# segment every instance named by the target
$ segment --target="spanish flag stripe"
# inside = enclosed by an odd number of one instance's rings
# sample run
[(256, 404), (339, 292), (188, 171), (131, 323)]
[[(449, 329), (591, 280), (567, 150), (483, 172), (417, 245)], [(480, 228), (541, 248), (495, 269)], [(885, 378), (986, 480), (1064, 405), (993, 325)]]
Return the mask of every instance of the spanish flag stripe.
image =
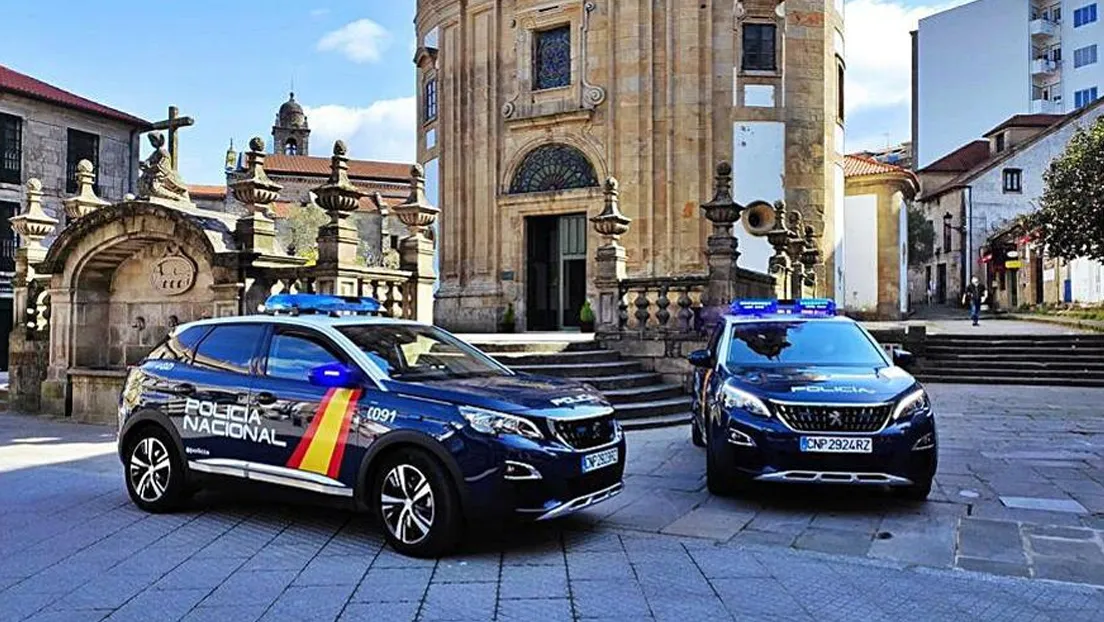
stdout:
[(343, 422), (348, 414), (351, 398), (355, 391), (347, 389), (340, 389), (335, 392), (323, 411), (317, 418), (321, 420), (299, 465), (299, 469), (325, 475), (329, 469), (331, 458), (336, 447), (340, 440), (340, 434), (344, 426)]
[(361, 394), (361, 390), (354, 390), (351, 395), (343, 416), (341, 420), (341, 425), (339, 433), (337, 437), (337, 442), (330, 459), (327, 475), (333, 479), (337, 479), (340, 472), (342, 461), (353, 413), (355, 412)]
[(312, 420), (305, 433), (298, 444), (287, 464), (288, 468), (299, 468), (311, 442), (314, 437), (321, 422), (322, 416), (327, 410), (332, 399), (337, 391), (337, 389), (330, 389), (324, 397)]

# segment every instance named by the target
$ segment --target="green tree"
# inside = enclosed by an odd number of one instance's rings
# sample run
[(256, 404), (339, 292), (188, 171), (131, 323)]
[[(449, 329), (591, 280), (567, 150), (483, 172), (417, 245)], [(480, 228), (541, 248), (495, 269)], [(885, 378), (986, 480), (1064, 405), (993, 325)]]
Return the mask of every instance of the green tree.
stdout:
[(319, 227), (329, 222), (329, 218), (323, 210), (315, 205), (293, 207), (287, 221), (281, 236), (285, 247), (293, 249), (297, 256), (307, 258), (309, 263), (314, 263), (317, 259), (317, 240)]
[(908, 227), (909, 265), (918, 265), (926, 263), (932, 258), (934, 251), (935, 230), (931, 222), (920, 208), (910, 205), (908, 209)]
[(1104, 168), (1104, 118), (1100, 118), (1089, 128), (1080, 128), (1075, 132), (1062, 155), (1053, 160), (1044, 174), (1044, 192), (1040, 202), (1040, 208), (1025, 220), (1025, 224), (1037, 231), (1049, 254), (1067, 260), (1083, 257), (1104, 261)]

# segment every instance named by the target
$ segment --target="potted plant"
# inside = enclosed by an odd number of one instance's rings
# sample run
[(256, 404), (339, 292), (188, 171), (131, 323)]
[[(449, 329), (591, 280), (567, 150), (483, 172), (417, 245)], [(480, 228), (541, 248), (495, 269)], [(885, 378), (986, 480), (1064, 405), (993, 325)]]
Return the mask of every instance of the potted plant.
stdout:
[(516, 318), (513, 304), (509, 302), (507, 308), (503, 315), (499, 328), (499, 332), (504, 333), (514, 333), (516, 330)]
[(580, 328), (583, 333), (590, 333), (594, 332), (595, 324), (595, 315), (590, 303), (589, 300), (584, 302), (579, 314)]

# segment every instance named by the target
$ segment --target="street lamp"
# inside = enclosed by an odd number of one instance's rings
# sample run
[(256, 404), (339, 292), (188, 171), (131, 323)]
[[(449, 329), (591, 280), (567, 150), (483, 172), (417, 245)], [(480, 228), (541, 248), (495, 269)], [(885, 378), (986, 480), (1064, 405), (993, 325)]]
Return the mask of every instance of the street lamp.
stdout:
[(952, 230), (960, 233), (962, 237), (960, 245), (960, 251), (962, 255), (960, 263), (960, 287), (964, 289), (966, 286), (966, 264), (967, 260), (965, 239), (966, 235), (966, 231), (964, 227), (957, 227), (951, 224), (954, 216), (949, 212), (945, 212), (943, 219), (944, 233), (943, 237), (945, 242), (948, 236), (947, 232)]

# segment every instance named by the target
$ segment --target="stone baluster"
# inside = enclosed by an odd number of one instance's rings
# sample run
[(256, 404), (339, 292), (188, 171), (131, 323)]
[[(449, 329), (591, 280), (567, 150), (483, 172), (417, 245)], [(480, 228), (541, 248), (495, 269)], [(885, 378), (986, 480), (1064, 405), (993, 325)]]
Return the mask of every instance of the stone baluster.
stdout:
[(691, 286), (686, 286), (682, 291), (676, 303), (678, 307), (677, 316), (677, 329), (681, 332), (689, 332), (693, 326), (693, 321), (692, 300), (690, 297)]
[(773, 228), (766, 236), (774, 251), (774, 255), (770, 258), (768, 271), (775, 279), (775, 297), (781, 299), (789, 297), (789, 281), (793, 269), (789, 251), (790, 238), (792, 234), (788, 228), (786, 207), (783, 201), (776, 201), (774, 205), (775, 215), (775, 223)]
[(800, 212), (793, 210), (788, 212), (788, 228), (787, 248), (790, 270), (787, 297), (797, 299), (803, 297), (803, 284), (806, 273), (806, 265), (803, 258), (805, 246), (805, 242), (801, 234), (803, 230), (802, 219)]
[(624, 331), (627, 327), (629, 318), (627, 296), (628, 292), (619, 290), (617, 301), (617, 332)]
[(69, 223), (111, 204), (97, 196), (94, 191), (95, 176), (92, 163), (86, 159), (82, 159), (77, 163), (76, 178), (78, 189), (77, 194), (64, 200), (63, 204)]
[(343, 140), (334, 142), (330, 176), (325, 184), (313, 189), (317, 204), (329, 215), (330, 221), (319, 228), (318, 241), (318, 261), (316, 265), (316, 277), (320, 293), (343, 295), (355, 295), (357, 286), (358, 252), (360, 238), (358, 229), (349, 222), (349, 216), (358, 209), (360, 199), (367, 195), (350, 182), (348, 175), (348, 164), (347, 149)]
[(267, 176), (264, 169), (264, 162), (266, 157), (264, 141), (259, 137), (253, 137), (249, 143), (249, 150), (246, 155), (246, 177), (229, 185), (236, 200), (244, 204), (249, 211), (249, 215), (239, 218), (236, 224), (236, 233), (244, 251), (261, 255), (274, 255), (276, 231), (272, 216), (272, 205), (278, 198), (282, 186), (271, 181)]
[(669, 289), (665, 281), (660, 286), (656, 302), (657, 309), (656, 313), (657, 327), (660, 331), (666, 331), (670, 328), (669, 323), (672, 314), (667, 310), (671, 303), (668, 295)]
[(600, 334), (620, 331), (627, 321), (627, 309), (619, 284), (626, 276), (626, 250), (620, 243), (620, 236), (628, 232), (632, 219), (624, 215), (619, 208), (619, 183), (615, 177), (609, 177), (604, 184), (604, 209), (599, 215), (590, 219), (596, 232), (604, 237), (604, 244), (596, 250), (597, 272), (594, 283), (598, 291), (598, 299), (595, 331)]
[(429, 203), (425, 194), (425, 174), (422, 166), (415, 164), (411, 170), (410, 194), (406, 201), (392, 209), (402, 223), (407, 227), (412, 234), (400, 241), (400, 260), (402, 269), (412, 272), (410, 287), (404, 302), (409, 308), (405, 310), (407, 316), (420, 322), (433, 323), (434, 294), (433, 290), (436, 277), (434, 264), (435, 244), (425, 233), (435, 223), (440, 210)]
[(801, 283), (803, 287), (802, 292), (802, 297), (811, 297), (816, 296), (817, 284), (817, 275), (815, 269), (821, 263), (821, 254), (813, 226), (805, 226), (804, 233), (802, 258), (802, 262), (806, 267), (804, 277)]

